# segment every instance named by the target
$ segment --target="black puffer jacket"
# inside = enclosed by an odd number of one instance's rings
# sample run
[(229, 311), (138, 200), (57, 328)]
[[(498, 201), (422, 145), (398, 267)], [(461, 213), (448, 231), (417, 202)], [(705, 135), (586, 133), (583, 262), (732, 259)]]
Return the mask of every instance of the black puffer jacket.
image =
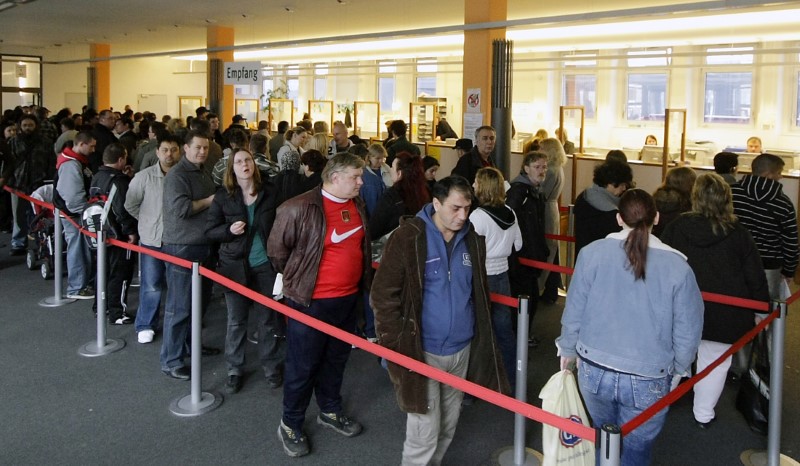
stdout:
[[(217, 191), (207, 214), (205, 234), (209, 240), (220, 243), (218, 273), (245, 285), (249, 270), (247, 261), (255, 234), (259, 235), (266, 251), (268, 238), (275, 220), (276, 212), (276, 200), (275, 185), (265, 180), (255, 202), (254, 223), (249, 225), (247, 210), (241, 189), (237, 187), (235, 193), (229, 194), (223, 187)], [(230, 226), (237, 221), (243, 221), (248, 224), (243, 235), (234, 235), (230, 230)]]
[[(737, 222), (734, 228), (725, 233), (720, 232), (715, 234), (708, 219), (698, 214), (689, 212), (681, 215), (667, 226), (660, 239), (665, 243), (685, 254), (691, 267), (695, 274), (700, 291), (722, 294), (761, 301), (769, 301), (768, 287), (765, 274), (756, 245), (749, 232)], [(737, 340), (754, 326), (754, 311), (738, 307), (706, 301), (702, 339), (729, 344)]]

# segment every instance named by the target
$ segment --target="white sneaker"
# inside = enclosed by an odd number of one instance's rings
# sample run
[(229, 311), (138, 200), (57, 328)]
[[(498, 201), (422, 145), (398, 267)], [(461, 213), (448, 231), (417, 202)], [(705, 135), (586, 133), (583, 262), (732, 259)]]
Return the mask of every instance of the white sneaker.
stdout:
[(152, 330), (145, 330), (138, 332), (138, 342), (142, 344), (150, 343), (153, 341), (155, 332)]

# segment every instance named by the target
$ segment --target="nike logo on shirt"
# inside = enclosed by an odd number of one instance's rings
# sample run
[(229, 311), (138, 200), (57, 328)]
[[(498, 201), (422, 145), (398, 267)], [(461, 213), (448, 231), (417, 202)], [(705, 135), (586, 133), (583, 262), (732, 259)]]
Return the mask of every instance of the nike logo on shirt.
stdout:
[(332, 243), (336, 244), (340, 243), (360, 230), (364, 226), (358, 226), (356, 228), (343, 233), (344, 234), (337, 234), (336, 229), (333, 230), (331, 237)]

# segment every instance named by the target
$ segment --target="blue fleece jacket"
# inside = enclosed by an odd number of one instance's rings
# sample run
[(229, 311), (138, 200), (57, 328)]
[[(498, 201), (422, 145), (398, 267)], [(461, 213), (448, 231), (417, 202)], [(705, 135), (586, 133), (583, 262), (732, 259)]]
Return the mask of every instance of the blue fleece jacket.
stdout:
[(424, 275), (422, 320), (421, 327), (423, 348), (426, 352), (441, 356), (454, 354), (466, 347), (473, 338), (475, 321), (472, 287), (472, 262), (465, 239), (470, 226), (469, 222), (453, 237), (454, 245), (452, 254), (449, 260), (443, 236), (434, 223), (432, 216), (434, 212), (432, 204), (428, 204), (416, 215), (425, 221), (427, 252)]

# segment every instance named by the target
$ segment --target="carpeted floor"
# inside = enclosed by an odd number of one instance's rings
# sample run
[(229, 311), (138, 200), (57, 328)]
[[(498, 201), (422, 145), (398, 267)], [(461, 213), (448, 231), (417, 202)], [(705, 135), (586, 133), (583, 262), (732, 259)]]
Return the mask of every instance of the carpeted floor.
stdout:
[[(372, 465), (399, 464), (406, 418), (398, 409), (389, 380), (375, 357), (361, 350), (353, 350), (342, 389), (348, 413), (366, 426), (362, 435), (348, 439), (318, 427), (312, 418), (319, 412), (313, 402), (305, 425), (312, 445), (312, 455), (294, 460), (284, 455), (276, 433), (281, 411), (282, 390), (270, 390), (252, 362), (242, 392), (226, 397), (219, 409), (195, 418), (179, 418), (167, 410), (171, 401), (188, 394), (190, 384), (165, 377), (159, 369), (160, 336), (150, 345), (137, 344), (133, 326), (110, 326), (107, 336), (126, 340), (123, 350), (103, 357), (87, 358), (78, 355), (78, 348), (96, 338), (90, 301), (81, 301), (58, 308), (44, 308), (36, 303), (53, 293), (53, 281), (44, 281), (37, 272), (26, 270), (23, 257), (9, 257), (7, 246), (0, 249), (0, 287), (3, 295), (0, 308), (0, 465), (84, 465), (89, 464), (140, 465), (300, 464)], [(695, 427), (691, 414), (691, 393), (673, 407), (655, 448), (654, 465), (736, 465), (743, 450), (766, 448), (766, 438), (751, 432), (734, 406), (736, 386), (728, 386), (717, 409), (718, 422), (707, 432)], [(452, 465), (488, 465), (495, 450), (513, 443), (513, 414), (479, 401), (463, 410), (455, 439), (444, 461)], [(558, 368), (553, 341), (559, 332), (563, 298), (556, 305), (542, 306), (535, 318), (536, 334), (543, 342), (530, 356), (529, 398), (537, 406), (539, 389)], [(798, 326), (789, 315), (788, 324), (782, 450), (787, 456), (800, 457), (800, 430), (793, 425), (800, 412), (797, 393), (800, 376)], [(226, 311), (219, 291), (215, 289), (215, 299), (207, 318), (203, 343), (222, 348)], [(226, 375), (223, 355), (203, 358), (202, 389), (220, 391)], [(528, 421), (527, 446), (541, 451), (541, 425)], [(248, 344), (249, 361), (255, 361), (255, 345)], [(132, 289), (131, 308), (137, 307), (137, 289)], [(0, 244), (9, 244), (8, 234), (2, 234)]]

